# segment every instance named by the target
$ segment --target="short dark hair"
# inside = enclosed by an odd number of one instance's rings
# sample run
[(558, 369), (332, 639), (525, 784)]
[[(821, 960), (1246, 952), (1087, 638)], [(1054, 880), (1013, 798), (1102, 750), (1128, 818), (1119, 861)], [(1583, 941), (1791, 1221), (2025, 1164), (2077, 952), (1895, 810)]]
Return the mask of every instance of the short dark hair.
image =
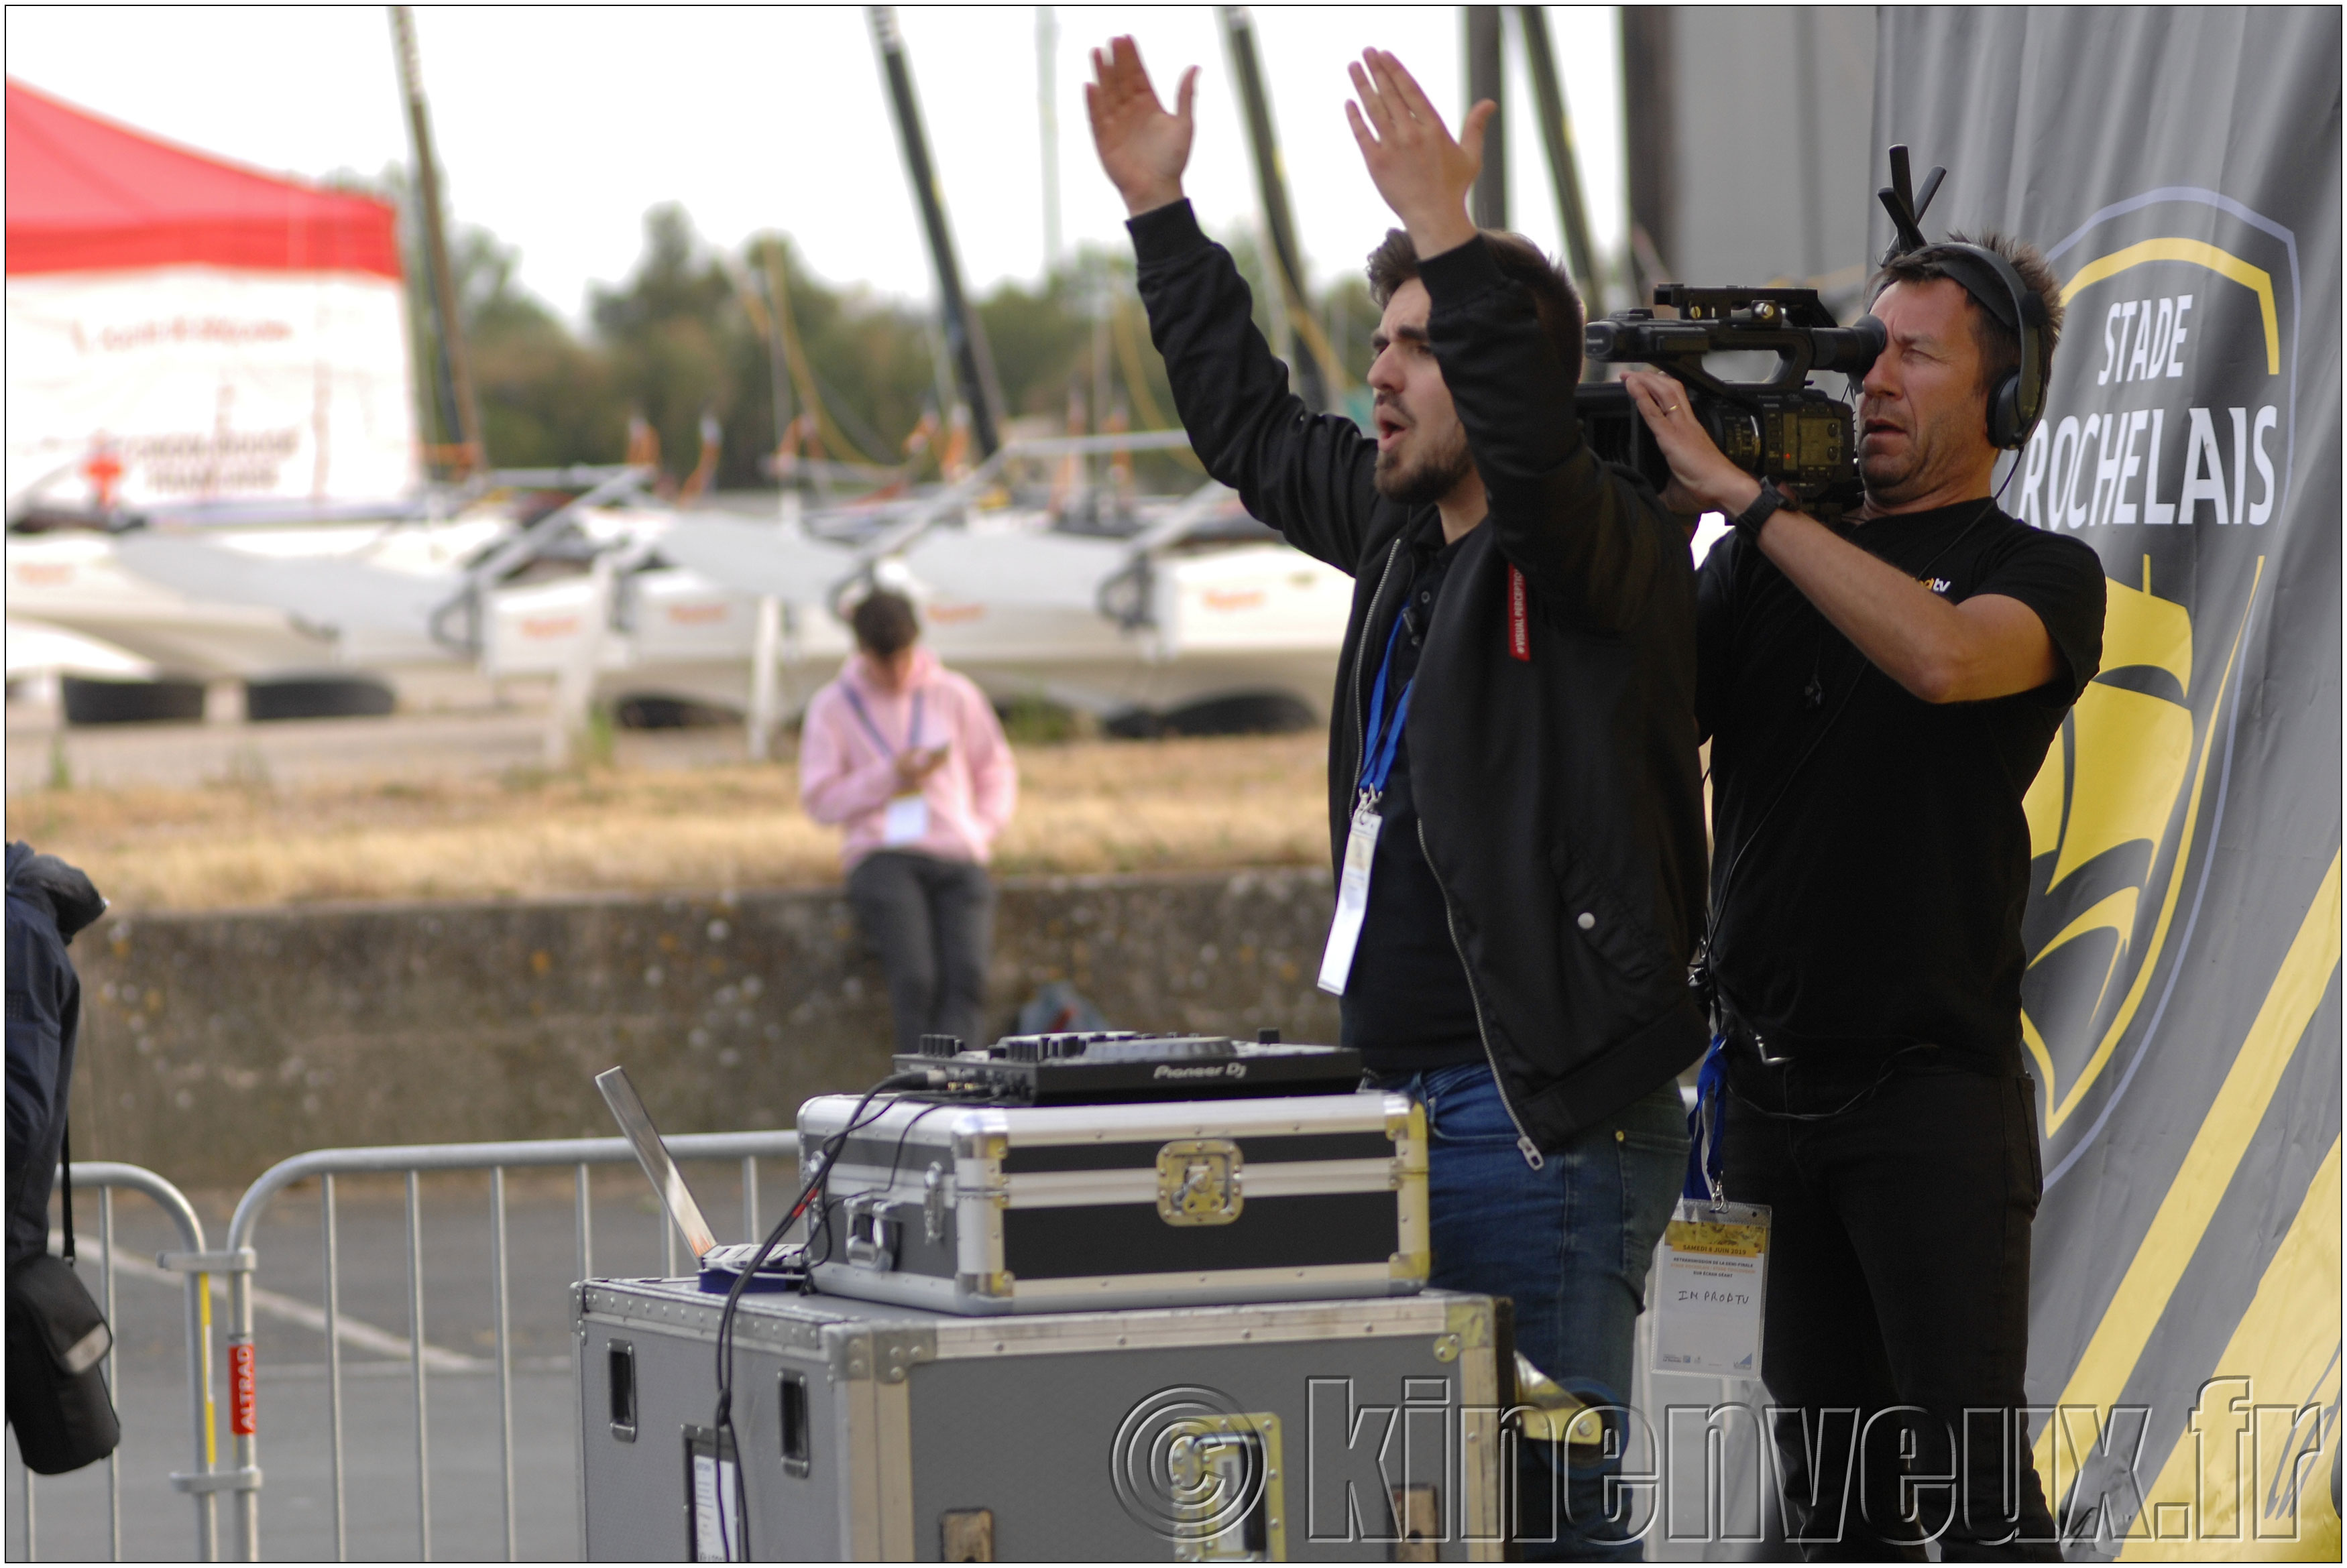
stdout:
[[(1480, 233), (1504, 276), (1523, 286), (1532, 296), (1541, 326), (1568, 377), (1577, 382), (1582, 372), (1584, 317), (1583, 304), (1564, 271), (1521, 234), (1485, 229)], [(1419, 276), (1419, 261), (1408, 231), (1394, 228), (1368, 257), (1366, 271), (1371, 297), (1381, 311), (1403, 284)]]
[(912, 604), (902, 595), (886, 589), (873, 591), (855, 606), (849, 619), (857, 644), (864, 651), (882, 658), (891, 657), (917, 640), (921, 629)]
[[(2012, 265), (2025, 285), (2038, 295), (2045, 311), (2040, 367), (2041, 386), (2050, 384), (2051, 361), (2065, 315), (2060, 286), (2044, 255), (2034, 245), (1991, 230), (1975, 239), (1953, 230), (1948, 236), (1948, 243), (1974, 245), (1995, 253)], [(1992, 390), (2020, 365), (2020, 340), (2018, 332), (1965, 291), (1979, 353), (1982, 391)], [(1893, 283), (1914, 284), (1953, 277), (1930, 248), (1886, 261), (1871, 279), (1869, 300), (1876, 299)]]

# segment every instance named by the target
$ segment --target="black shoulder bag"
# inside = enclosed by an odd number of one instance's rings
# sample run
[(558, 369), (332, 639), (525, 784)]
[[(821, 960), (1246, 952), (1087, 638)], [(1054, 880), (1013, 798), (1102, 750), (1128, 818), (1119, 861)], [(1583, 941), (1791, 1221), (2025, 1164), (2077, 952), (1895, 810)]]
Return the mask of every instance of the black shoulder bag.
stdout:
[(68, 1130), (61, 1150), (64, 1256), (43, 1252), (9, 1266), (6, 1279), (6, 1417), (28, 1469), (50, 1476), (76, 1470), (112, 1453), (120, 1440), (119, 1423), (100, 1366), (112, 1344), (111, 1329), (74, 1268), (75, 1248)]

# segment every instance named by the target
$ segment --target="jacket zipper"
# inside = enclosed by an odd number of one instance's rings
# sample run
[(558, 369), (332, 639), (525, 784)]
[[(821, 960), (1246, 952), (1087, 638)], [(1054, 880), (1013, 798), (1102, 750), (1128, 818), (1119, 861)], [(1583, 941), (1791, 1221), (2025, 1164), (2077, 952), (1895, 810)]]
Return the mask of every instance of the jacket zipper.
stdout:
[(1544, 1166), (1544, 1157), (1534, 1141), (1531, 1139), (1508, 1095), (1491, 1042), (1478, 987), (1459, 935), (1448, 892), (1434, 867), (1425, 838), (1423, 812), (1419, 813), (1418, 835), (1421, 851), (1444, 901), (1447, 930), (1462, 966), (1477, 1019), (1479, 1033), (1499, 1098), (1517, 1133), (1517, 1145), (1530, 1168), (1538, 1171)]
[[(1531, 1139), (1508, 1095), (1490, 1039), (1478, 989), (1459, 937), (1448, 891), (1436, 873), (1425, 840), (1423, 813), (1417, 823), (1420, 850), (1443, 898), (1447, 929), (1467, 980), (1477, 1019), (1479, 1033), (1501, 1102), (1516, 1131), (1518, 1148), (1531, 1169), (1539, 1170), (1544, 1166), (1544, 1157), (1536, 1144)], [(1361, 671), (1366, 660), (1373, 626), (1375, 606), (1381, 597), (1403, 538), (1397, 536), (1369, 604), (1371, 614), (1365, 617), (1354, 675), (1352, 708), (1356, 732), (1356, 769), (1366, 743), (1360, 691)]]

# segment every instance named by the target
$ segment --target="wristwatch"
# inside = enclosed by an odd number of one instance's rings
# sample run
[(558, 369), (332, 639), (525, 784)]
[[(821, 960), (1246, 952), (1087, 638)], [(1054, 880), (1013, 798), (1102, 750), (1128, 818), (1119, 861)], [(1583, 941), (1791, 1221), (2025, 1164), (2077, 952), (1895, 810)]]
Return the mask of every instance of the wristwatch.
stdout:
[(1758, 495), (1745, 510), (1729, 519), (1732, 527), (1757, 545), (1766, 521), (1785, 504), (1785, 499), (1768, 480), (1762, 479)]

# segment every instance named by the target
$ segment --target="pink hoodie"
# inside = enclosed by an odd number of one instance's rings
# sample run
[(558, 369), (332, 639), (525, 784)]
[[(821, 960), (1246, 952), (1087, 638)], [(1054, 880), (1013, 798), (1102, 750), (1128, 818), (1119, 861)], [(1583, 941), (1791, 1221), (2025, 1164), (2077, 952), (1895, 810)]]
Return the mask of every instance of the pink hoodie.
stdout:
[[(989, 703), (971, 680), (946, 669), (931, 650), (917, 646), (911, 676), (903, 693), (884, 692), (861, 652), (849, 657), (838, 679), (817, 691), (806, 708), (800, 750), (801, 799), (805, 809), (817, 822), (846, 825), (842, 870), (849, 871), (883, 844), (888, 801), (900, 791), (893, 757), (911, 746), (948, 745), (945, 760), (928, 778), (920, 792), (927, 804), (927, 830), (894, 848), (983, 865), (1016, 803), (1017, 776), (1014, 759)], [(851, 687), (880, 738), (876, 739), (846, 695)], [(909, 734), (918, 697), (920, 726), (918, 736)]]

